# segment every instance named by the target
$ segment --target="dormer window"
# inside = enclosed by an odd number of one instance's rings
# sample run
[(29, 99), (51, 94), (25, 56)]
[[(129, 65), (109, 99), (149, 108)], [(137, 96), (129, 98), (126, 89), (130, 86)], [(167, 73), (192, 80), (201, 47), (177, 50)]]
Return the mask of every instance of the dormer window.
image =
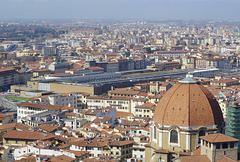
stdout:
[(178, 143), (178, 132), (175, 130), (171, 130), (170, 133), (170, 143)]

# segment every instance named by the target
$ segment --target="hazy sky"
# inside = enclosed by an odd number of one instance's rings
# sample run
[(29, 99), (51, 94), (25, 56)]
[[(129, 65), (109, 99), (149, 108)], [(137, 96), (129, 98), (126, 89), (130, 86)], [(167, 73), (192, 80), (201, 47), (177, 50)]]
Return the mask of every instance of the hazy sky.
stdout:
[(0, 19), (16, 19), (27, 18), (42, 19), (53, 18), (96, 19), (107, 19), (111, 18), (116, 19), (169, 19), (201, 18), (206, 19), (225, 18), (240, 18), (240, 0), (0, 0)]

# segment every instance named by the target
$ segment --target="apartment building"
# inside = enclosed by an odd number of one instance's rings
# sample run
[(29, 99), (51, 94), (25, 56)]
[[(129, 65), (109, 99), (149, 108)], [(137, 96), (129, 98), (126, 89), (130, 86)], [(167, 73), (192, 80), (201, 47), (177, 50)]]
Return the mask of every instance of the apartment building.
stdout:
[(131, 158), (132, 156), (132, 149), (134, 141), (129, 140), (121, 141), (116, 140), (114, 141), (109, 143), (110, 153), (110, 155), (121, 159), (123, 160), (124, 159)]
[(157, 53), (157, 54), (163, 56), (161, 57), (174, 58), (179, 58), (187, 56), (187, 53), (189, 52), (185, 51), (160, 51), (158, 52)]
[(0, 91), (4, 91), (10, 88), (10, 85), (19, 84), (25, 84), (27, 81), (28, 79), (29, 81), (32, 75), (32, 73), (30, 72), (16, 71), (15, 68), (11, 67), (7, 67), (5, 68), (0, 68)]
[(96, 137), (98, 138), (94, 138), (92, 141), (80, 140), (82, 141), (73, 142), (71, 146), (70, 145), (70, 150), (77, 151), (88, 151), (90, 157), (98, 157), (106, 155), (104, 156), (109, 156), (110, 154), (110, 150), (108, 146), (108, 144), (109, 138), (100, 137)]
[(239, 83), (239, 81), (235, 79), (221, 79), (219, 80), (214, 80), (210, 81), (210, 85), (217, 86), (221, 86), (219, 87), (225, 88), (231, 86), (240, 84)]
[[(54, 120), (58, 120), (59, 116), (59, 112), (61, 112), (64, 107), (63, 106), (53, 105), (38, 104), (23, 102), (25, 103), (22, 103), (18, 104), (17, 109), (17, 121), (18, 123), (22, 123), (26, 122), (28, 116), (35, 115), (41, 113), (47, 113), (48, 116), (50, 112), (52, 119)], [(41, 115), (37, 117), (40, 117), (42, 115), (42, 116), (46, 116), (46, 114), (42, 114)]]
[(156, 107), (156, 105), (151, 103), (144, 103), (143, 105), (139, 105), (135, 107), (135, 116), (140, 117), (147, 117), (152, 118)]
[(101, 108), (102, 107), (110, 107), (114, 108), (118, 111), (130, 112), (131, 103), (131, 99), (127, 97), (121, 97), (105, 96), (88, 96), (86, 100), (88, 108), (92, 108), (97, 107)]
[[(73, 107), (81, 109), (81, 108), (85, 108), (86, 100), (86, 96), (90, 96), (88, 95), (90, 94), (78, 92), (73, 92), (75, 93), (61, 93), (49, 95), (40, 96), (38, 97), (34, 97), (30, 99), (32, 103), (37, 103), (46, 104), (55, 105), (64, 106)], [(77, 110), (76, 108), (75, 110)]]
[(89, 108), (93, 108), (110, 107), (116, 109), (117, 111), (126, 112), (130, 112), (134, 111), (134, 109), (136, 105), (140, 105), (144, 103), (145, 101), (145, 99), (141, 98), (133, 98), (127, 97), (109, 96), (87, 96), (86, 99), (87, 107)]
[(108, 91), (108, 95), (111, 96), (127, 97), (138, 97), (138, 94), (142, 93), (140, 92), (142, 91), (136, 90), (133, 88), (116, 88), (118, 89), (110, 90)]

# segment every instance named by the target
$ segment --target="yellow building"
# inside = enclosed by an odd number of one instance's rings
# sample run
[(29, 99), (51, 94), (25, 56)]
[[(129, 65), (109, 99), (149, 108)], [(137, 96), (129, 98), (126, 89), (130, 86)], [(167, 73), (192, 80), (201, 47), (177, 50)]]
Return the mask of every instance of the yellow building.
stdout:
[(137, 105), (135, 108), (135, 116), (140, 117), (147, 117), (152, 118), (155, 110), (155, 106), (156, 108), (155, 104), (149, 103), (145, 103), (142, 105)]
[(110, 143), (109, 142), (110, 152), (111, 152), (110, 155), (112, 156), (116, 156), (117, 158), (124, 159), (131, 158), (132, 156), (132, 148), (134, 141), (129, 140), (121, 141), (116, 140), (114, 141)]
[(43, 75), (47, 74), (51, 74), (54, 72), (48, 69), (36, 69), (31, 71), (33, 71), (33, 77), (45, 76)]

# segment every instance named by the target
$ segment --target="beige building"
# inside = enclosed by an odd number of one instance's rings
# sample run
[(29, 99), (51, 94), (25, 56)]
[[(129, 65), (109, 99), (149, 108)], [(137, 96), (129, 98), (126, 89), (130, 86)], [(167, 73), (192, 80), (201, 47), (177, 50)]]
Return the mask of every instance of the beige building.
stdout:
[(123, 160), (124, 159), (131, 158), (132, 156), (132, 148), (134, 141), (129, 140), (121, 141), (116, 140), (114, 141), (110, 143), (109, 142), (110, 151), (110, 155), (113, 156), (117, 157), (118, 158)]
[(105, 96), (88, 96), (86, 99), (86, 100), (88, 107), (88, 108), (92, 108), (96, 107), (100, 108), (105, 107), (110, 107), (114, 108), (118, 111), (129, 112), (131, 111), (131, 98), (127, 97), (123, 97)]
[(169, 90), (172, 86), (173, 85), (167, 82), (154, 82), (156, 83), (151, 83), (150, 86), (150, 90), (149, 88), (150, 92), (168, 91), (166, 90)]
[(135, 116), (140, 117), (147, 117), (152, 118), (156, 107), (156, 105), (151, 103), (144, 103), (143, 105), (139, 105), (135, 107)]
[(34, 69), (36, 70), (32, 70), (33, 74), (33, 77), (37, 77), (46, 75), (47, 74), (51, 74), (54, 72), (48, 69)]

